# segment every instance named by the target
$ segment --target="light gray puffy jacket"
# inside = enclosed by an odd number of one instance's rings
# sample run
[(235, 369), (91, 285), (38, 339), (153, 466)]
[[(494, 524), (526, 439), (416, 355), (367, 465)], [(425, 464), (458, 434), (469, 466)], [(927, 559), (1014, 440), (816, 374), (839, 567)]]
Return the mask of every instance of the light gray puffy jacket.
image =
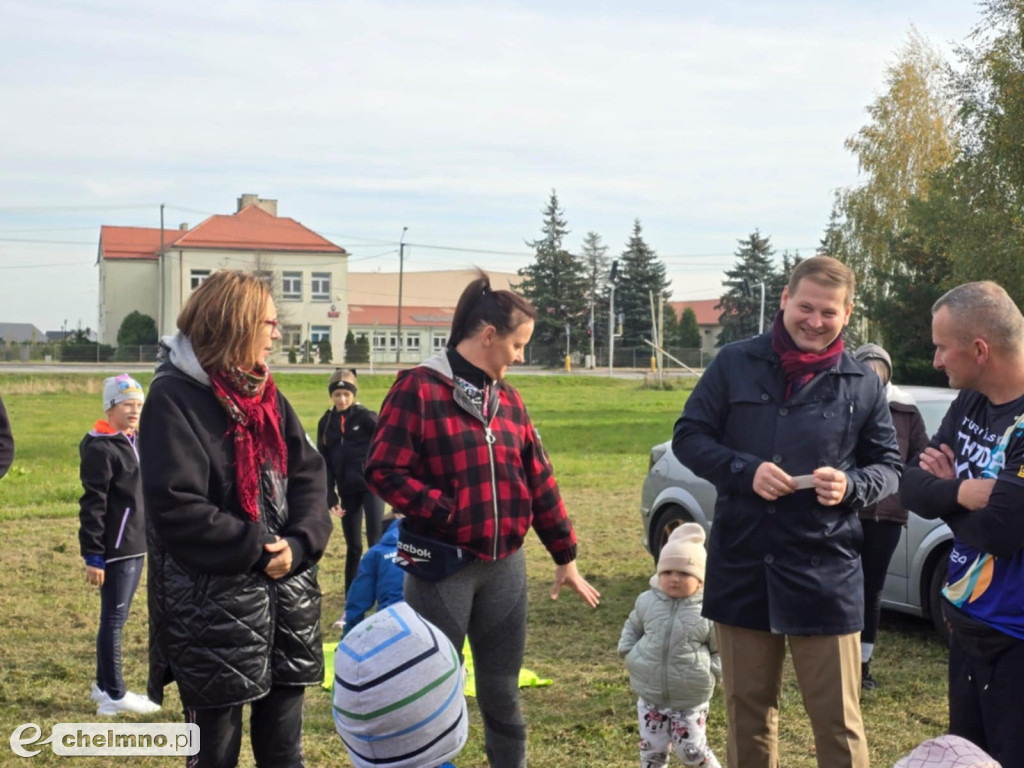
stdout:
[(657, 588), (657, 575), (651, 578), (651, 588), (640, 595), (622, 630), (618, 647), (619, 655), (624, 657), (633, 691), (648, 703), (677, 710), (695, 708), (709, 701), (714, 690), (715, 681), (721, 679), (721, 664), (712, 621), (701, 617), (703, 590), (687, 598), (671, 598)]

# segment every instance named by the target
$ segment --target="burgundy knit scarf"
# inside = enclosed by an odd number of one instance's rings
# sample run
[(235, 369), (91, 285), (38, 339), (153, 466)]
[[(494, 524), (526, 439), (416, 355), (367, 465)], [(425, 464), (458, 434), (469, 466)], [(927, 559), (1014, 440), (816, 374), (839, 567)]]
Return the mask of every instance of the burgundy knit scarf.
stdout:
[(284, 475), (287, 465), (287, 449), (282, 436), (276, 386), (266, 367), (258, 366), (251, 371), (242, 371), (236, 368), (210, 373), (211, 385), (216, 396), (229, 415), (231, 423), (229, 430), (233, 437), (235, 446), (235, 470), (237, 493), (241, 507), (253, 522), (259, 521), (259, 504), (260, 470), (268, 462)]
[(840, 359), (844, 349), (842, 332), (823, 352), (807, 352), (799, 349), (783, 324), (783, 313), (780, 309), (775, 318), (771, 330), (771, 347), (780, 358), (786, 378), (786, 391), (785, 396), (787, 400), (809, 382), (816, 373), (834, 367)]

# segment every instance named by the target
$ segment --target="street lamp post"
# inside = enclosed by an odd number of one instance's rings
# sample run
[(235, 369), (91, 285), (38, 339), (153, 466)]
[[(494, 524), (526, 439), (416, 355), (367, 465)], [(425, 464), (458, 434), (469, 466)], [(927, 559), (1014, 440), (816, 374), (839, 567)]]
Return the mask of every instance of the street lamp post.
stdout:
[(763, 280), (759, 282), (760, 290), (760, 303), (759, 326), (759, 335), (763, 333), (764, 327), (765, 296), (765, 284)]
[(615, 318), (614, 305), (615, 285), (618, 269), (618, 261), (613, 259), (609, 276), (609, 336), (608, 340), (609, 346), (609, 376), (614, 376), (614, 358)]
[(402, 331), (402, 309), (403, 287), (404, 259), (404, 237), (408, 228), (407, 226), (403, 226), (402, 234), (400, 240), (399, 257), (400, 255), (400, 266), (398, 290), (397, 323), (397, 337), (396, 364), (400, 364), (403, 344)]

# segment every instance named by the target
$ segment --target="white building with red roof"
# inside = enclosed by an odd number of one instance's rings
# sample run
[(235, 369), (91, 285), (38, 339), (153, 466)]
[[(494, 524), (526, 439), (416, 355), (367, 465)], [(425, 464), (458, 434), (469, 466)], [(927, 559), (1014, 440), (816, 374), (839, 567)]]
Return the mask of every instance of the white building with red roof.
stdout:
[(241, 195), (235, 214), (211, 216), (190, 230), (186, 224), (176, 229), (105, 226), (101, 227), (98, 256), (99, 278), (99, 342), (114, 345), (123, 318), (135, 310), (155, 318), (160, 335), (174, 333), (177, 315), (193, 290), (215, 271), (226, 268), (265, 271), (273, 283), (285, 349), (305, 341), (331, 340), (336, 359), (341, 359), (347, 327), (348, 293), (348, 252), (291, 218), (277, 216), (277, 201), (260, 199), (257, 195)]
[[(463, 290), (477, 275), (474, 269), (428, 271), (405, 271), (402, 277), (401, 324), (402, 348), (399, 356), (399, 274), (379, 272), (349, 272), (348, 277), (349, 293), (348, 326), (356, 338), (364, 336), (369, 340), (373, 363), (418, 363), (445, 347), (455, 309)], [(493, 290), (515, 289), (522, 279), (516, 273), (487, 270)]]

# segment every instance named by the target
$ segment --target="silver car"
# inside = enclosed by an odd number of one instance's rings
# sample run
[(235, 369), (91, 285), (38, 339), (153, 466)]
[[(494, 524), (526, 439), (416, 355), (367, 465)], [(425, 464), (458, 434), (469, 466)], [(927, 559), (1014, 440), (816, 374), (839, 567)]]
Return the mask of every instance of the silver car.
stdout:
[[(930, 619), (944, 638), (947, 634), (938, 606), (952, 544), (952, 531), (940, 520), (926, 520), (911, 512), (889, 566), (882, 597), (883, 607)], [(708, 530), (712, 521), (716, 494), (712, 484), (696, 475), (675, 458), (669, 440), (651, 448), (648, 474), (643, 484), (641, 504), (644, 544), (656, 560), (661, 548), (674, 528), (688, 521), (698, 522)], [(946, 388), (907, 386), (900, 389), (913, 397), (922, 414), (929, 436), (936, 432), (957, 391)]]

